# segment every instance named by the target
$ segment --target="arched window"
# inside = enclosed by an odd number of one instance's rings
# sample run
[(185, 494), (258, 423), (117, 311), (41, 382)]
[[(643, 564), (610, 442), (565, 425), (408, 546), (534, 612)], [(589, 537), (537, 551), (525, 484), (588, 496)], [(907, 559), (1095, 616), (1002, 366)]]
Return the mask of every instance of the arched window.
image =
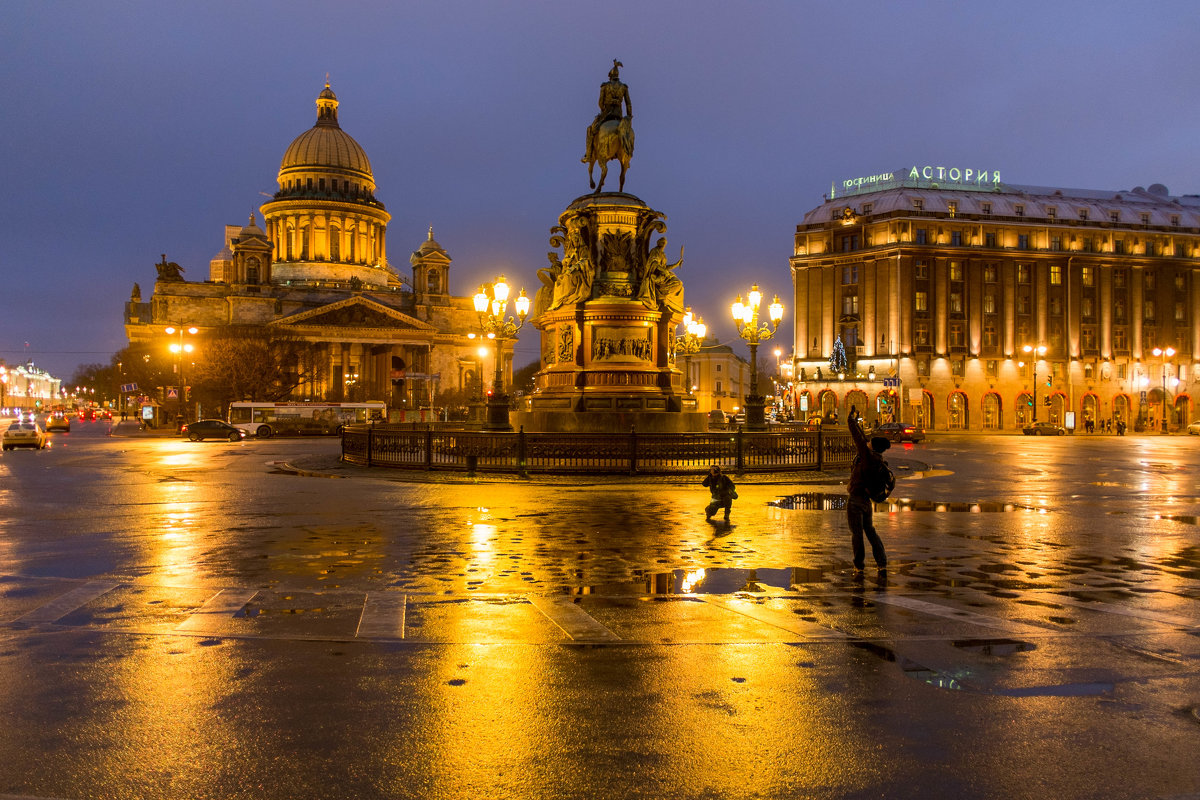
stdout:
[(254, 257), (247, 258), (246, 283), (256, 286), (259, 282), (259, 269), (260, 263), (258, 258)]
[(998, 394), (994, 393), (988, 393), (983, 398), (982, 408), (983, 410), (983, 426), (985, 430), (998, 430), (1002, 428), (1002, 409), (1001, 400)]
[(432, 294), (437, 294), (441, 292), (441, 288), (440, 271), (436, 269), (429, 269), (426, 277), (427, 291)]
[(947, 397), (948, 429), (953, 430), (967, 430), (969, 425), (967, 397), (963, 392), (953, 392)]
[(340, 261), (341, 239), (341, 229), (335, 226), (330, 228), (330, 257), (331, 261)]

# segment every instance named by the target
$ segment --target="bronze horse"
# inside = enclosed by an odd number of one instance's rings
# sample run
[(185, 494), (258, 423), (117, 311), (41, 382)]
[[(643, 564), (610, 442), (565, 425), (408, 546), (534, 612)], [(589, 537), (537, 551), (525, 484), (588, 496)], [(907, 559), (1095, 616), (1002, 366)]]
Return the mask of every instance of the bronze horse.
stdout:
[[(634, 149), (634, 134), (630, 117), (626, 116), (618, 120), (609, 120), (602, 123), (596, 133), (591, 153), (592, 157), (588, 164), (589, 184), (596, 194), (600, 193), (607, 175), (607, 161), (612, 160), (619, 160), (621, 164), (619, 183), (619, 191), (623, 191), (625, 177)], [(596, 163), (601, 163), (601, 173), (598, 185), (593, 178), (593, 168)]]

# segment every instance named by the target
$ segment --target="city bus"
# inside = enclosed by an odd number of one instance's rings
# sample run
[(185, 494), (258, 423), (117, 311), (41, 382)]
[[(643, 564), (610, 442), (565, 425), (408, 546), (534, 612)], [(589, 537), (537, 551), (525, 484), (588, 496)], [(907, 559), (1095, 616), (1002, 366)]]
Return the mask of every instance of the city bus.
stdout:
[(342, 425), (386, 420), (386, 405), (382, 402), (340, 403), (268, 402), (236, 401), (230, 405), (228, 422), (232, 425), (246, 431), (248, 435), (263, 438), (269, 438), (276, 435), (333, 435), (341, 433)]

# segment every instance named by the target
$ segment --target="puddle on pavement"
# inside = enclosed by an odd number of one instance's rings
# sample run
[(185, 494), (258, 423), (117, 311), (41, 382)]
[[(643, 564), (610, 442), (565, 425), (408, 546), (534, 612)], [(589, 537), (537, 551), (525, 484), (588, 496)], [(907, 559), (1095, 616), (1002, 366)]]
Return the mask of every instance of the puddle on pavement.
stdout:
[(906, 676), (938, 688), (960, 691), (966, 688), (956, 677), (926, 667), (897, 654), (894, 650), (877, 642), (863, 641), (853, 641), (849, 643), (852, 647), (866, 651), (886, 661), (898, 664)]
[(1004, 638), (995, 638), (993, 639), (979, 639), (957, 640), (950, 642), (955, 647), (970, 652), (986, 655), (1008, 655), (1013, 653), (1030, 651), (1036, 649), (1036, 644), (1019, 640)]
[(800, 585), (828, 582), (827, 576), (833, 569), (800, 567), (758, 569), (702, 568), (691, 570), (680, 569), (659, 573), (647, 573), (632, 582), (568, 588), (567, 593), (571, 595), (645, 595), (730, 594), (738, 592), (764, 593), (773, 590), (791, 590)]
[[(980, 513), (1017, 512), (1047, 513), (1046, 509), (1011, 503), (995, 502), (944, 502), (921, 500), (893, 499), (886, 502), (875, 504), (877, 509), (885, 509), (889, 511), (929, 511), (942, 513), (951, 512)], [(786, 510), (840, 511), (845, 509), (847, 496), (843, 494), (814, 492), (789, 495), (768, 504)]]

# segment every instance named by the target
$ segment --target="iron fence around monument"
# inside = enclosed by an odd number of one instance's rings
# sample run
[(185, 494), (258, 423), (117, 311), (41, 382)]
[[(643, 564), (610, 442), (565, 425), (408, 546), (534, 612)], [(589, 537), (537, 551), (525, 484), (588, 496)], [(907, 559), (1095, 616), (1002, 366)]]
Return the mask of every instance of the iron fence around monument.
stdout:
[(750, 432), (744, 430), (690, 434), (637, 433), (615, 434), (508, 433), (422, 428), (406, 425), (374, 424), (345, 426), (342, 435), (342, 461), (369, 467), (476, 473), (539, 474), (699, 474), (715, 463), (733, 474), (843, 469), (849, 466), (856, 450), (848, 434), (817, 431)]

